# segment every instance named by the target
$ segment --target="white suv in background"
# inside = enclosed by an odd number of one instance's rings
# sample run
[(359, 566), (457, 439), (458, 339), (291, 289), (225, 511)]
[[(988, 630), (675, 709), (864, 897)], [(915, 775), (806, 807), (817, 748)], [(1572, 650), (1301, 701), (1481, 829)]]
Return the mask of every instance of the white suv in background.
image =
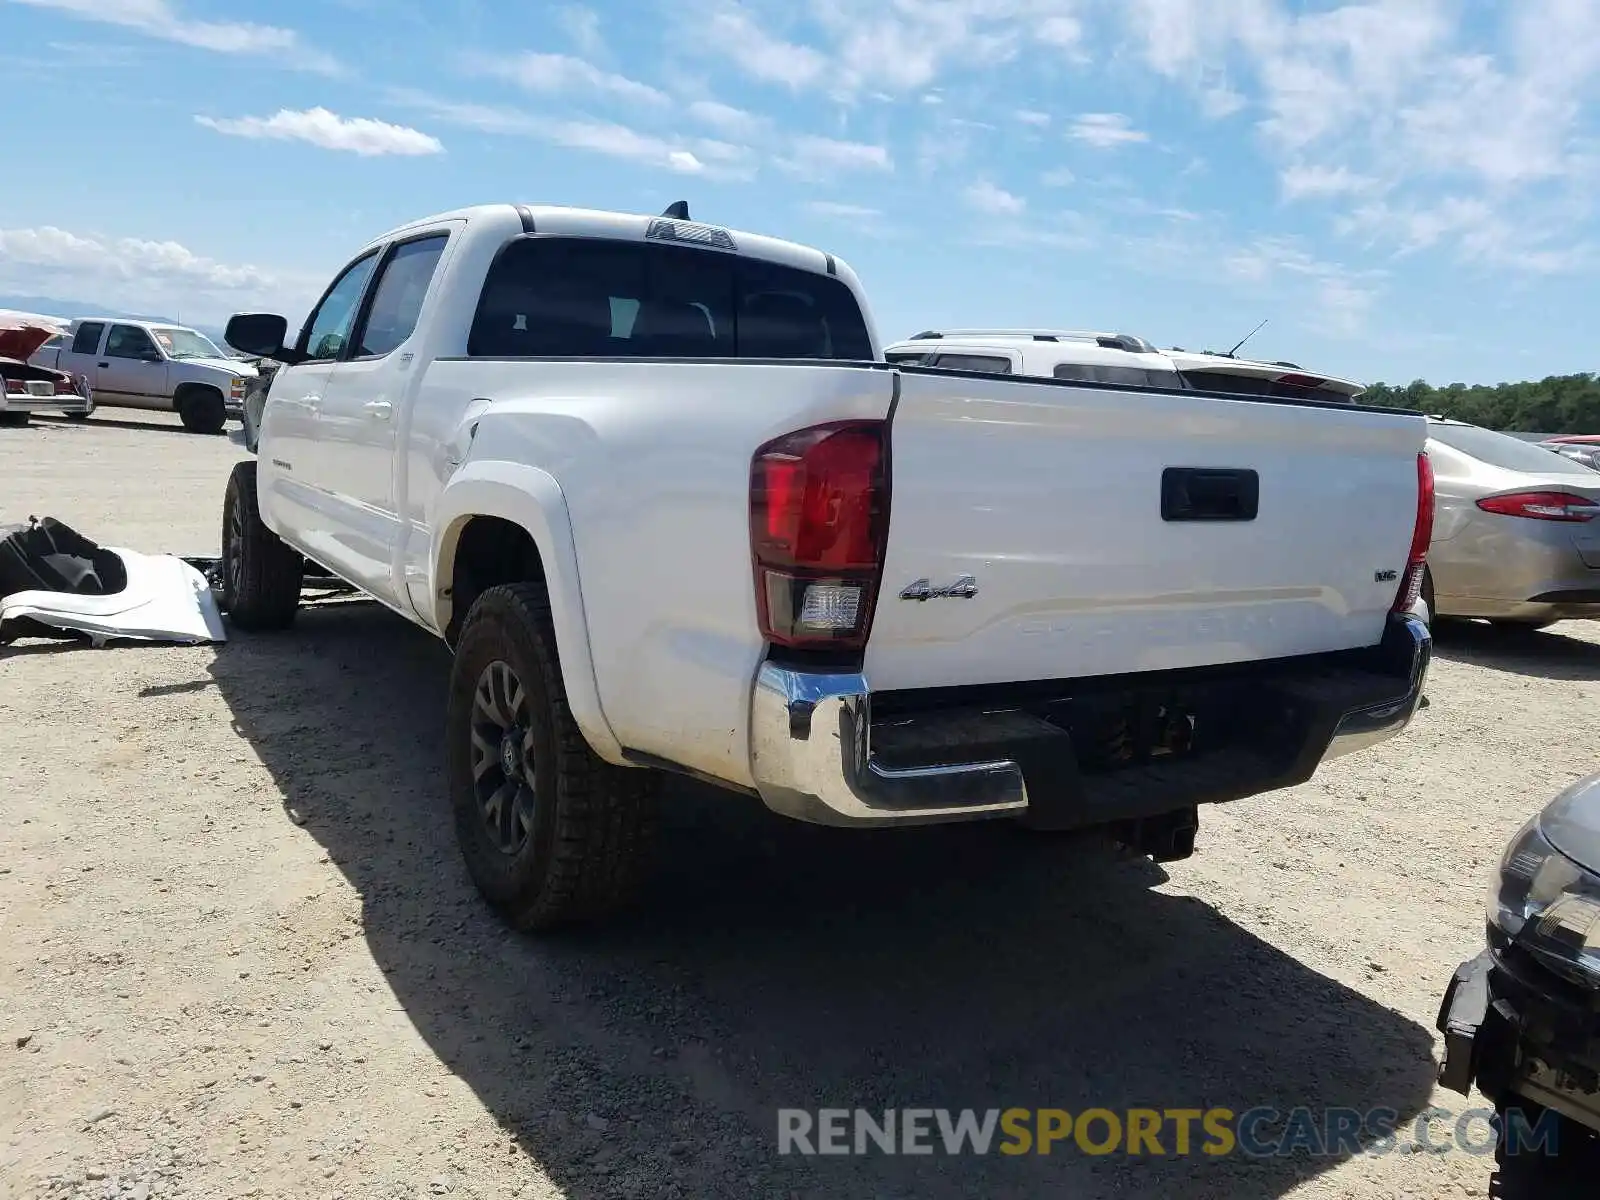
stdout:
[(1128, 334), (1042, 329), (953, 329), (924, 331), (886, 348), (885, 358), (892, 363), (988, 373), (1028, 375), (1112, 385), (1146, 387), (1329, 402), (1351, 402), (1365, 390), (1362, 385), (1283, 362), (1260, 362), (1227, 355), (1190, 352), (1175, 348), (1160, 350), (1142, 338)]

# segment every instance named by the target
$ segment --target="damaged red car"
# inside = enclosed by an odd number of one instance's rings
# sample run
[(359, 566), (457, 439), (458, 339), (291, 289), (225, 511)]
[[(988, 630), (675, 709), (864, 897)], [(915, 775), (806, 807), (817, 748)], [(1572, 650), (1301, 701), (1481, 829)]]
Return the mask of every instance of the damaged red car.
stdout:
[(28, 359), (52, 337), (59, 336), (60, 331), (45, 324), (0, 315), (0, 396), (0, 425), (26, 424), (30, 415), (37, 411), (59, 412), (74, 420), (86, 420), (96, 408), (87, 378), (30, 363)]

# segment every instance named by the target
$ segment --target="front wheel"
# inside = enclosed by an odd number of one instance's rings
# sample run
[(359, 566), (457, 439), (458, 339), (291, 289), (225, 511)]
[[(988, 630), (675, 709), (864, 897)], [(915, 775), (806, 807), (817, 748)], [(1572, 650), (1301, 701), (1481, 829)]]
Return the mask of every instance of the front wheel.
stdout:
[(213, 435), (223, 433), (226, 421), (226, 407), (221, 393), (209, 387), (192, 387), (184, 390), (176, 398), (176, 407), (184, 428), (197, 433)]
[(518, 929), (541, 930), (606, 914), (631, 900), (648, 864), (655, 826), (658, 780), (652, 771), (608, 765), (591, 751), (568, 708), (558, 660), (548, 596), (543, 584), (523, 583), (490, 588), (470, 607), (457, 642), (450, 680), (446, 730), (448, 776), (456, 834), (470, 875), (489, 903)]
[(245, 630), (277, 630), (289, 627), (298, 609), (305, 564), (300, 555), (275, 535), (261, 520), (257, 496), (257, 463), (243, 460), (233, 467), (224, 497), (222, 544), (223, 607), (234, 624)]

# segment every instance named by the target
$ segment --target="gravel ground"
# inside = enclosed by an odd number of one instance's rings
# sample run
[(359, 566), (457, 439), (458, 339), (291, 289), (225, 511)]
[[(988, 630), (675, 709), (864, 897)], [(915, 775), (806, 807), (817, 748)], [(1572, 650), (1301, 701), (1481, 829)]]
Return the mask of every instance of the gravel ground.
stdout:
[[(374, 605), (344, 602), (308, 610), (289, 635), (240, 637), (221, 648), (82, 648), (34, 641), (0, 649), (0, 789), (9, 815), (0, 840), (0, 1195), (55, 1197), (907, 1197), (1160, 1196), (1170, 1200), (1484, 1195), (1487, 1160), (1469, 1153), (1374, 1153), (1330, 1159), (1051, 1157), (801, 1158), (774, 1152), (777, 1107), (1387, 1106), (1408, 1123), (1434, 1102), (1457, 1113), (1468, 1103), (1433, 1088), (1436, 1004), (1456, 962), (1479, 949), (1486, 874), (1525, 815), (1600, 760), (1600, 726), (1583, 719), (1600, 693), (1600, 637), (1573, 624), (1513, 644), (1468, 627), (1441, 644), (1427, 709), (1404, 737), (1326, 768), (1311, 784), (1205, 813), (1198, 856), (1165, 869), (1116, 857), (1092, 838), (1034, 839), (1000, 826), (862, 835), (787, 825), (737, 797), (675, 785), (658, 877), (639, 912), (602, 930), (539, 941), (505, 933), (468, 884), (443, 813), (439, 739), (447, 655), (441, 645)], [(0, 433), (0, 522), (51, 513), (108, 543), (184, 553), (214, 552), (231, 445), (153, 416), (77, 426), (46, 419)]]

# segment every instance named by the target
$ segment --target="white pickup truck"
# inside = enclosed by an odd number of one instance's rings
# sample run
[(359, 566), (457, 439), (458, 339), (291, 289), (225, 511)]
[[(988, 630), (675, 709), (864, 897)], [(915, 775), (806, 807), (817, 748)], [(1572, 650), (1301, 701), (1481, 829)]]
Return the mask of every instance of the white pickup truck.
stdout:
[(1197, 807), (1303, 782), (1324, 759), (1395, 735), (1418, 708), (1431, 645), (1416, 602), (1433, 507), (1422, 416), (1367, 407), (894, 366), (885, 362), (855, 274), (822, 251), (692, 221), (682, 205), (656, 217), (505, 204), (451, 212), (382, 235), (351, 258), (295, 336), (278, 315), (235, 315), (226, 338), (238, 350), (281, 362), (263, 407), (257, 459), (237, 465), (224, 500), (223, 603), (240, 629), (283, 628), (293, 620), (308, 559), (453, 645), (446, 740), (455, 827), (471, 874), (488, 899), (517, 926), (538, 929), (615, 906), (640, 875), (664, 769), (711, 781), (801, 820), (863, 828), (1006, 817), (1046, 830), (1108, 825), (1129, 846), (1166, 860), (1192, 852)]

